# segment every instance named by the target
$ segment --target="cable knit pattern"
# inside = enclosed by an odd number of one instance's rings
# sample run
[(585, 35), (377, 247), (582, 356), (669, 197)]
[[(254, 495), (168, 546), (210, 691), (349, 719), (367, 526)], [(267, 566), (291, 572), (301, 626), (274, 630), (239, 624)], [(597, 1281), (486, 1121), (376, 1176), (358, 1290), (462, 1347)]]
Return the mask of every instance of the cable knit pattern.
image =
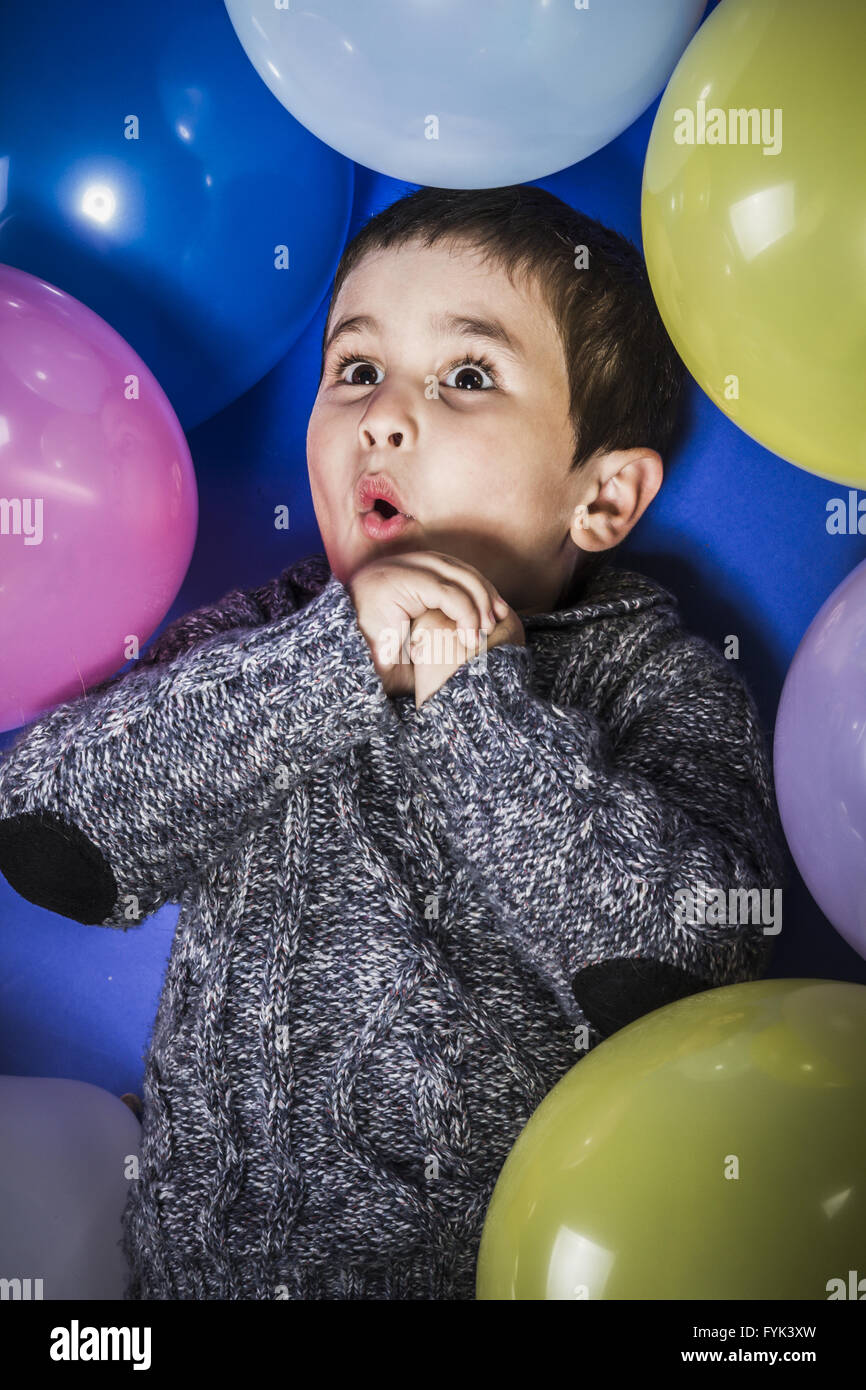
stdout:
[(709, 642), (681, 630), (674, 598), (653, 580), (604, 567), (569, 608), (524, 619), (527, 647), (499, 646), (465, 664), (417, 711), (412, 697), (386, 697), (346, 590), (318, 554), (293, 565), (271, 584), (233, 594), (170, 625), (135, 666), (25, 728), (0, 763), (0, 869), (21, 894), (78, 920), (131, 929), (168, 900), (182, 906), (145, 1062), (141, 1166), (123, 1216), (129, 1299), (472, 1299), (480, 1229), (497, 1175), (519, 1133), (552, 1085), (610, 1030), (686, 992), (760, 976), (773, 943), (758, 924), (675, 923), (672, 897), (678, 887), (781, 888), (785, 863), (764, 735), (746, 685)]

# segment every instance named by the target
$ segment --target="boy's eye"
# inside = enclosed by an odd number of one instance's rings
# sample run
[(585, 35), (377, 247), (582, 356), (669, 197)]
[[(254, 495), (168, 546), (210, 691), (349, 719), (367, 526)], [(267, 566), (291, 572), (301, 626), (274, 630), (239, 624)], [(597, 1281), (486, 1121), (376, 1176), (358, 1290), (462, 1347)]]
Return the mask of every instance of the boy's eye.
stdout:
[[(335, 369), (335, 373), (340, 380), (345, 380), (345, 384), (356, 385), (378, 385), (380, 382), (361, 379), (366, 375), (375, 374), (377, 369), (370, 363), (357, 358), (345, 357), (340, 360)], [(347, 379), (343, 377), (344, 370), (351, 366), (352, 370)]]
[[(455, 381), (454, 389), (479, 391), (494, 389), (497, 383), (496, 373), (490, 363), (482, 358), (469, 358), (449, 369), (448, 375), (456, 371), (458, 380), (463, 376), (464, 386), (458, 386)], [(477, 380), (481, 376), (486, 376), (490, 378), (490, 384), (486, 386)], [(446, 379), (445, 385), (450, 385)]]
[[(463, 392), (492, 390), (498, 385), (498, 377), (491, 363), (484, 357), (462, 358), (450, 367), (446, 375), (445, 386)], [(374, 386), (380, 384), (380, 380), (372, 379), (380, 369), (368, 361), (350, 355), (340, 358), (333, 370), (333, 376), (337, 383), (358, 386)], [(453, 373), (457, 373), (457, 381), (452, 385), (446, 378)], [(484, 376), (489, 379), (487, 385), (480, 379)]]

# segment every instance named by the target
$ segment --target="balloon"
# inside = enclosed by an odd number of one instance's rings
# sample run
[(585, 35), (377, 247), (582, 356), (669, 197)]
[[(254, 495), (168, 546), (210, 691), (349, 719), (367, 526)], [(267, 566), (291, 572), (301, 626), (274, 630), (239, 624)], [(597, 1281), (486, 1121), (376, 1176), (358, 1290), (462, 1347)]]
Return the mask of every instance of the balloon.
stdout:
[(823, 604), (801, 640), (788, 671), (779, 701), (774, 733), (774, 777), (778, 807), (791, 854), (808, 889), (826, 917), (853, 948), (866, 958), (866, 685), (866, 564), (865, 560), (852, 571)]
[(596, 1046), (559, 1081), (528, 1121), (501, 1170), (484, 1223), (477, 1270), (477, 1298), (487, 1300), (678, 1300), (821, 1299), (861, 1296), (850, 1292), (849, 1271), (860, 1269), (866, 1234), (866, 1127), (861, 1123), (866, 1096), (866, 986), (813, 979), (773, 979), (708, 990), (646, 1014)]
[(91, 310), (56, 287), (11, 267), (0, 266), (0, 493), (5, 509), (0, 515), (0, 729), (14, 728), (116, 671), (131, 654), (126, 645), (133, 634), (142, 646), (168, 611), (186, 574), (196, 538), (198, 510), (195, 476), (186, 439), (160, 385), (130, 346)]
[(281, 359), (309, 323), (328, 288), (343, 246), (352, 205), (353, 167), (292, 119), (264, 89), (241, 52), (225, 10), (214, 0), (151, 0), (143, 7), (91, 0), (86, 5), (46, 0), (38, 5), (0, 5), (0, 260), (58, 285), (97, 312), (125, 338), (156, 375), (186, 430), (217, 413), (260, 380)]
[(846, 4), (817, 8), (808, 0), (725, 0), (705, 21), (680, 61), (659, 104), (647, 150), (642, 187), (643, 242), (649, 275), (662, 318), (685, 365), (718, 408), (755, 440), (806, 471), (859, 488), (866, 484), (866, 415), (861, 404), (866, 367), (866, 265), (863, 260), (866, 219), (866, 126), (861, 111), (860, 78), (866, 43), (866, 5)]
[(0, 1248), (3, 1278), (20, 1280), (20, 1292), (11, 1296), (36, 1300), (122, 1300), (129, 1275), (121, 1244), (121, 1219), (131, 1180), (136, 1176), (131, 1160), (139, 1156), (141, 1127), (126, 1104), (102, 1088), (76, 1080), (20, 1076), (0, 1076)]
[(529, 4), (524, 0), (502, 0), (494, 7), (457, 0), (378, 0), (371, 6), (353, 0), (322, 0), (313, 7), (289, 5), (287, 0), (225, 0), (228, 13), (251, 63), (280, 102), (316, 136), (359, 163), (399, 180), (431, 186), (459, 188), (493, 187), (528, 181), (565, 168), (599, 150), (632, 123), (658, 95), (703, 14), (706, 0), (618, 0), (618, 4)]

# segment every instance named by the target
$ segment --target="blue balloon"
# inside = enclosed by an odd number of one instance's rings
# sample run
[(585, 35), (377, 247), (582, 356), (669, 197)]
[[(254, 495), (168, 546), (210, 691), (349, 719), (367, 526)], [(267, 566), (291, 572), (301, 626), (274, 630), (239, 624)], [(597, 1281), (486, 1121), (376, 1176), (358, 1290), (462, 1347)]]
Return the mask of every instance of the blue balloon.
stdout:
[(394, 179), (431, 186), (467, 189), (502, 186), (540, 179), (596, 152), (626, 129), (661, 92), (698, 25), (707, 0), (486, 0), (372, 0), (319, 0), (313, 5), (280, 0), (224, 0), (242, 46), (266, 85), (304, 126), (341, 153)]
[(299, 124), (265, 88), (244, 55), (224, 8), (213, 0), (151, 0), (144, 6), (117, 5), (116, 0), (45, 0), (37, 5), (0, 5), (0, 260), (59, 286), (94, 310), (128, 341), (158, 379), (186, 430), (211, 417), (262, 378), (289, 350), (313, 316), (330, 283), (345, 240), (353, 194), (354, 166)]

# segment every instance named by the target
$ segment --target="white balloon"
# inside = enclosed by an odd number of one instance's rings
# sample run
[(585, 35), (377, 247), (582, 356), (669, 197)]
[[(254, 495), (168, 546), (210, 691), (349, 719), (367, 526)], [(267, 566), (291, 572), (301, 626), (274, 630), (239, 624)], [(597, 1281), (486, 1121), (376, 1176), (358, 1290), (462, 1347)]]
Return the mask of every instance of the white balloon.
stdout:
[(462, 188), (497, 187), (537, 179), (567, 167), (597, 151), (627, 128), (652, 102), (665, 85), (704, 12), (706, 0), (365, 0), (224, 0), (245, 53), (275, 96), (314, 135), (350, 159), (399, 180), (427, 186)]
[(130, 1272), (121, 1248), (121, 1217), (130, 1188), (129, 1159), (139, 1155), (141, 1127), (127, 1104), (108, 1092), (88, 1083), (68, 1079), (0, 1076), (0, 1278), (6, 1280), (7, 1297), (34, 1300), (122, 1300)]

